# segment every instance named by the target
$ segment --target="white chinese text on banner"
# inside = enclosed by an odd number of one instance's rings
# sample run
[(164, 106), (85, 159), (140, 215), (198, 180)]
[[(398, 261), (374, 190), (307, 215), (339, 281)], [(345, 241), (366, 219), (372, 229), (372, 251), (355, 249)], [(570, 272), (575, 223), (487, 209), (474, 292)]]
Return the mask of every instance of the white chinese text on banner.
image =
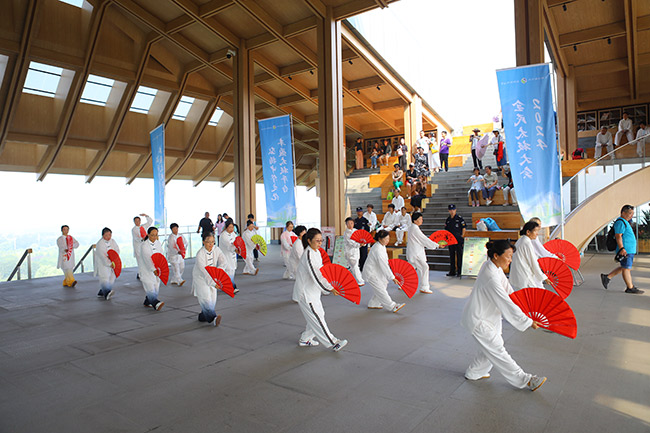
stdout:
[(154, 224), (158, 227), (163, 227), (166, 225), (165, 204), (165, 161), (164, 138), (164, 125), (163, 123), (150, 132), (150, 138), (152, 153), (152, 162), (154, 185)]
[(506, 141), (506, 147), (520, 211), (525, 221), (533, 217), (540, 217), (543, 227), (561, 224), (561, 203), (560, 164), (557, 150), (555, 120), (553, 105), (550, 68), (549, 64), (540, 64), (496, 71), (497, 75)]

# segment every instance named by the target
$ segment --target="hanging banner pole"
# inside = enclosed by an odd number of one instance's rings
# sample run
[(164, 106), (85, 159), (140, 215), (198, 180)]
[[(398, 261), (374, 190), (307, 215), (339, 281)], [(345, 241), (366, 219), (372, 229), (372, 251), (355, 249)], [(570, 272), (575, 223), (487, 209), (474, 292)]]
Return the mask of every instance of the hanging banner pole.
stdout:
[(165, 174), (164, 125), (163, 123), (150, 132), (150, 137), (152, 156), (152, 162), (154, 185), (154, 225), (158, 227), (166, 227), (165, 192)]

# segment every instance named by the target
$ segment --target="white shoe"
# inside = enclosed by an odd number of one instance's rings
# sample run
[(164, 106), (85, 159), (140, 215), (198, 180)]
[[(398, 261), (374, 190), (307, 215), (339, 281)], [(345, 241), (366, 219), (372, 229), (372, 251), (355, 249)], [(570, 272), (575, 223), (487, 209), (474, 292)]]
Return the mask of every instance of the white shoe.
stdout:
[(464, 377), (468, 380), (478, 381), (476, 380), (478, 380), (490, 378), (490, 374), (489, 373), (481, 377), (474, 379), (470, 378), (466, 376)]
[(423, 293), (428, 294), (432, 294), (433, 292), (429, 289), (421, 289), (420, 292)]
[(397, 313), (399, 310), (405, 306), (405, 303), (399, 303), (401, 304), (396, 304), (392, 311), (393, 313)]
[(372, 306), (368, 306), (368, 309), (375, 309), (380, 310), (378, 309), (383, 309), (383, 307), (381, 306), (375, 306), (377, 307)]
[(156, 305), (155, 303), (154, 309), (157, 311), (160, 311), (164, 305), (164, 302), (159, 301)]
[(491, 206), (492, 200), (486, 200), (486, 204), (489, 206), (490, 204)]
[(393, 245), (397, 246), (401, 243), (397, 242), (394, 242), (396, 243)]
[(299, 346), (301, 347), (305, 347), (318, 346), (320, 343), (318, 341), (311, 339), (313, 340), (303, 341), (299, 341)]
[(348, 341), (344, 339), (345, 340), (338, 340), (338, 341), (332, 348), (333, 351), (336, 352), (340, 351), (340, 350), (348, 344)]
[(532, 390), (530, 391), (534, 391), (536, 390), (544, 384), (547, 379), (546, 377), (540, 377), (533, 375), (529, 381), (527, 385), (528, 389)]
[(216, 327), (218, 327), (221, 321), (222, 316), (221, 315), (217, 315), (210, 324)]
[(508, 203), (505, 203), (501, 206), (508, 206)]

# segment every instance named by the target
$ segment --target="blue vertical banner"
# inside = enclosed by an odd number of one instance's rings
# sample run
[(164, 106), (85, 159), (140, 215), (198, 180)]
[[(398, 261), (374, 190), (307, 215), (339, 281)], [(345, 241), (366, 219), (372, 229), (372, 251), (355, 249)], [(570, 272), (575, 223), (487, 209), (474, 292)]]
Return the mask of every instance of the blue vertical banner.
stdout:
[(539, 217), (544, 227), (560, 224), (562, 219), (561, 206), (560, 162), (558, 156), (550, 70), (550, 64), (540, 64), (496, 71), (505, 132), (507, 152), (520, 211), (525, 221), (533, 217)]
[(296, 220), (294, 156), (292, 134), (292, 120), (290, 115), (258, 120), (261, 149), (267, 212), (267, 226), (272, 227), (284, 227), (287, 220)]
[(164, 131), (164, 125), (163, 123), (150, 132), (150, 137), (152, 156), (152, 162), (154, 185), (154, 224), (158, 227), (164, 227), (166, 223), (165, 196), (165, 166)]

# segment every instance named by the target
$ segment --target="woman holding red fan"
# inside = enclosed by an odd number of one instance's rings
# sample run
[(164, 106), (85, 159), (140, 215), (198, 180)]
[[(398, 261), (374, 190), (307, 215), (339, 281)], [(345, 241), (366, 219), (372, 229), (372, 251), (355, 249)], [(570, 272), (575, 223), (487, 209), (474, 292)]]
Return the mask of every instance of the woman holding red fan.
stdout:
[(497, 240), (486, 244), (488, 259), (482, 266), (462, 315), (461, 325), (470, 332), (479, 346), (479, 352), (466, 371), (465, 376), (467, 380), (478, 380), (491, 377), (489, 373), (493, 366), (498, 370), (511, 385), (517, 388), (527, 388), (534, 392), (546, 381), (546, 377), (540, 377), (525, 373), (506, 351), (502, 335), (502, 315), (518, 330), (523, 332), (530, 327), (537, 329), (541, 324), (527, 317), (509, 296), (514, 291), (503, 271), (512, 263), (513, 247), (508, 240)]
[(235, 240), (237, 237), (233, 220), (229, 218), (225, 221), (224, 228), (219, 238), (219, 244), (220, 248), (224, 254), (226, 261), (224, 268), (224, 270), (228, 275), (232, 281), (235, 293), (239, 291), (234, 281), (237, 264), (237, 256), (240, 252), (238, 248), (234, 244)]
[(536, 222), (531, 220), (525, 224), (520, 233), (521, 237), (517, 241), (515, 245), (516, 253), (513, 255), (512, 264), (510, 268), (510, 282), (515, 290), (531, 287), (543, 288), (543, 282), (549, 282), (540, 267), (538, 261), (539, 257), (533, 244), (536, 240), (541, 226)]
[[(288, 262), (288, 268), (289, 274), (288, 278), (291, 280), (295, 280), (295, 275), (299, 264), (301, 259), (304, 252), (304, 247), (302, 242), (302, 238), (307, 230), (305, 226), (299, 225), (294, 228), (293, 232), (298, 238), (293, 244), (291, 248), (290, 256)], [(294, 301), (298, 302), (297, 301), (294, 295)]]
[(345, 219), (346, 228), (344, 235), (345, 241), (344, 245), (345, 257), (348, 263), (351, 272), (357, 281), (358, 285), (362, 287), (365, 283), (359, 267), (360, 251), (361, 244), (351, 239), (352, 234), (357, 230), (354, 227), (354, 220), (350, 217)]
[(164, 303), (159, 300), (158, 296), (160, 284), (159, 271), (157, 270), (152, 258), (154, 254), (158, 253), (162, 254), (163, 250), (158, 238), (158, 229), (155, 227), (150, 227), (147, 231), (148, 238), (142, 243), (141, 250), (141, 257), (139, 269), (140, 278), (144, 288), (146, 295), (143, 305), (146, 307), (150, 307), (158, 311), (163, 307)]
[(323, 265), (319, 249), (323, 241), (321, 231), (315, 228), (310, 228), (302, 238), (302, 242), (305, 250), (298, 267), (296, 275), (296, 282), (294, 288), (294, 300), (296, 300), (307, 323), (306, 328), (299, 340), (299, 346), (304, 347), (319, 345), (319, 341), (336, 352), (340, 350), (347, 344), (347, 340), (341, 340), (335, 337), (329, 330), (325, 320), (323, 307), (320, 299), (322, 294), (338, 293), (322, 275), (320, 270)]
[(114, 270), (114, 264), (108, 257), (108, 251), (113, 250), (119, 254), (120, 249), (115, 240), (112, 239), (112, 230), (106, 227), (102, 231), (102, 238), (96, 242), (96, 248), (94, 258), (94, 275), (99, 277), (100, 289), (97, 296), (100, 297), (104, 297), (107, 301), (113, 296), (113, 290), (112, 288), (116, 278)]
[(57, 240), (57, 245), (59, 249), (59, 253), (57, 267), (63, 271), (65, 277), (63, 282), (63, 286), (74, 287), (77, 283), (73, 275), (73, 272), (75, 264), (75, 260), (74, 249), (78, 248), (79, 244), (78, 241), (69, 235), (69, 226), (64, 224), (61, 228), (62, 235)]
[(375, 235), (376, 242), (369, 251), (368, 257), (364, 266), (363, 276), (370, 284), (374, 291), (374, 295), (370, 300), (368, 304), (368, 309), (380, 309), (385, 308), (394, 313), (400, 310), (406, 304), (402, 303), (398, 304), (392, 300), (387, 291), (388, 281), (392, 280), (396, 284), (400, 285), (389, 265), (386, 246), (389, 242), (389, 232), (385, 230), (379, 230)]
[(171, 266), (172, 274), (170, 281), (171, 284), (176, 284), (181, 286), (186, 282), (182, 277), (185, 266), (184, 260), (187, 248), (187, 242), (183, 235), (178, 233), (179, 231), (179, 225), (173, 222), (170, 226), (172, 233), (169, 235), (167, 243), (167, 257)]
[(225, 270), (227, 265), (226, 257), (219, 247), (215, 246), (215, 239), (213, 235), (207, 235), (203, 240), (203, 247), (197, 252), (195, 264), (192, 273), (192, 294), (197, 298), (202, 311), (198, 316), (199, 322), (206, 322), (214, 326), (219, 326), (221, 319), (221, 315), (217, 315), (215, 311), (217, 299), (217, 291), (215, 282), (206, 269), (207, 266), (218, 267)]
[(414, 211), (411, 217), (412, 223), (408, 230), (408, 239), (406, 253), (408, 262), (414, 266), (418, 274), (420, 288), (420, 292), (428, 294), (434, 293), (430, 290), (429, 278), (429, 267), (426, 258), (425, 248), (432, 249), (438, 249), (438, 244), (432, 241), (426, 236), (422, 232), (420, 228), (423, 222), (423, 217), (421, 213)]
[[(546, 249), (541, 241), (539, 234), (533, 242), (533, 246), (539, 258), (547, 257), (559, 259), (557, 256)], [(529, 220), (538, 223), (541, 229), (541, 218), (534, 217)]]

